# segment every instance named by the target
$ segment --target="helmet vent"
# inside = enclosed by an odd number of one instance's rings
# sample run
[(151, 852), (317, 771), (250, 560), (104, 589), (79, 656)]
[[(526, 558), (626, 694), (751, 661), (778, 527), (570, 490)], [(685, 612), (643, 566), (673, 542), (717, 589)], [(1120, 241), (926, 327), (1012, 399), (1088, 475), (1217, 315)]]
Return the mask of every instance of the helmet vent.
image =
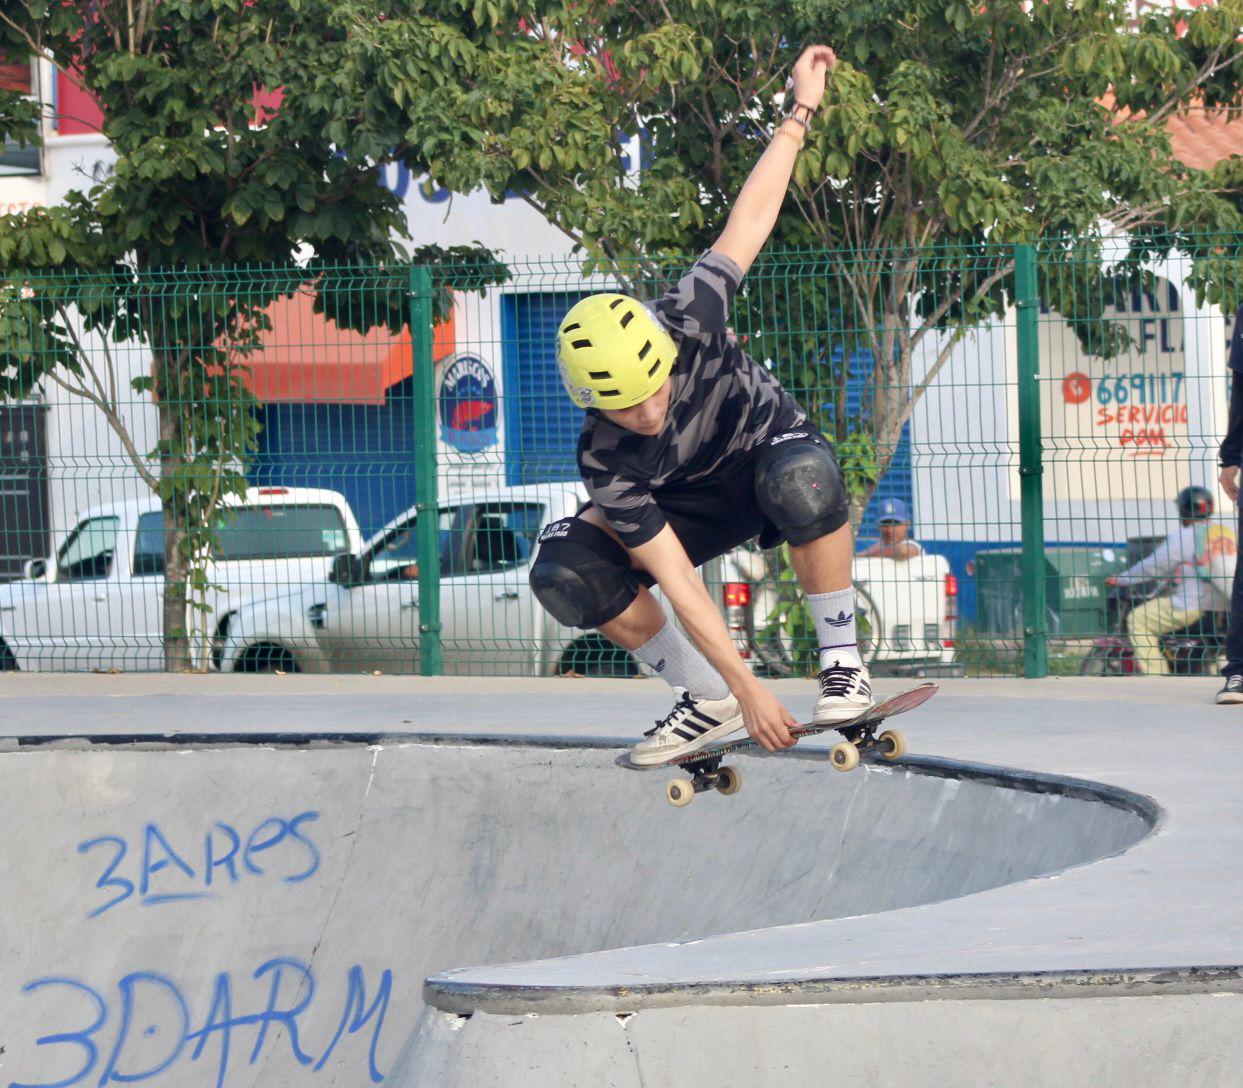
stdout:
[(634, 311), (627, 311), (627, 313), (620, 318), (620, 325), (624, 330), (629, 323), (634, 319)]
[(648, 353), (650, 352), (652, 345), (650, 340), (645, 342), (643, 346), (638, 353), (638, 360), (643, 361)]
[(589, 377), (593, 380), (606, 380), (611, 378), (612, 376), (610, 371), (596, 371), (592, 372), (589, 372)]
[(610, 309), (615, 309), (625, 301), (625, 298), (621, 297), (616, 298), (608, 304)]
[(597, 394), (602, 397), (614, 397), (620, 395), (620, 390), (613, 389), (611, 390), (598, 390)]
[(570, 332), (581, 328), (581, 324), (576, 322), (576, 323), (565, 325), (561, 331), (564, 335)]
[(588, 339), (580, 339), (572, 342), (572, 347), (577, 349), (582, 348), (588, 348), (592, 347), (592, 342)]
[(655, 374), (661, 366), (661, 362), (658, 358), (656, 361), (648, 371), (647, 373), (649, 378), (655, 375)]

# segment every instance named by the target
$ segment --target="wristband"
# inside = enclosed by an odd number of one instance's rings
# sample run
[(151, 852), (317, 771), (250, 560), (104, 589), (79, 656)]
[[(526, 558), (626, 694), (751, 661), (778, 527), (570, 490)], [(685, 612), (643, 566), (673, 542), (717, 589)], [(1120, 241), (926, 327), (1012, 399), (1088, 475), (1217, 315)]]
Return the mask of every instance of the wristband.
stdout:
[(811, 120), (817, 112), (815, 108), (799, 102), (795, 102), (784, 115), (786, 119), (794, 120), (798, 124), (802, 125), (805, 131), (809, 130)]

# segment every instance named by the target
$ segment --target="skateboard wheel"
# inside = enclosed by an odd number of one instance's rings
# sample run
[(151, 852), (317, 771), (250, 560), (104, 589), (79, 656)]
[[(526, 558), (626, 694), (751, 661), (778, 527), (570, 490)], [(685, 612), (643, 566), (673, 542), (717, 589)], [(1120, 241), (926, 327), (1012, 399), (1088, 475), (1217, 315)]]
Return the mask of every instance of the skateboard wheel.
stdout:
[(856, 768), (860, 760), (860, 754), (858, 748), (851, 742), (841, 742), (831, 747), (829, 755), (833, 766), (840, 771), (848, 771)]
[(719, 792), (726, 795), (730, 795), (738, 792), (742, 784), (742, 775), (739, 769), (732, 767), (724, 766), (719, 769), (716, 786)]
[(666, 795), (669, 802), (676, 807), (683, 807), (689, 804), (694, 798), (694, 786), (690, 779), (684, 778), (675, 778), (668, 783), (666, 789)]
[(903, 732), (896, 730), (886, 730), (880, 734), (877, 740), (877, 746), (882, 757), (888, 760), (895, 760), (901, 757), (906, 751), (906, 739)]

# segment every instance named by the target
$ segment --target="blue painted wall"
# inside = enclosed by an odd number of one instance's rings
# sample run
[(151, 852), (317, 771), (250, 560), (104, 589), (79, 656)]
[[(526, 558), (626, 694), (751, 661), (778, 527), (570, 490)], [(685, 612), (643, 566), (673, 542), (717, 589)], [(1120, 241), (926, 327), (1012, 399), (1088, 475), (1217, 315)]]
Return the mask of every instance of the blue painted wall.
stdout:
[(366, 536), (415, 503), (414, 438), (411, 378), (391, 387), (384, 406), (321, 403), (309, 404), (269, 404), (259, 411), (264, 427), (257, 459), (249, 475), (255, 486), (276, 485), (330, 488), (344, 493)]

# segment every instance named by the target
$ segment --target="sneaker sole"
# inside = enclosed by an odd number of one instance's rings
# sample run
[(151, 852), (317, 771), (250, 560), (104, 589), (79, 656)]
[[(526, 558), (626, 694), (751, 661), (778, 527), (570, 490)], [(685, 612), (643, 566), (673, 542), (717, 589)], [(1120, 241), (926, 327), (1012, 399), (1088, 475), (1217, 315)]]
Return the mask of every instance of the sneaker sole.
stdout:
[(816, 726), (829, 726), (848, 723), (864, 715), (876, 705), (873, 701), (865, 705), (855, 707), (843, 706), (838, 709), (813, 714), (811, 725)]
[(637, 766), (651, 766), (663, 764), (685, 757), (723, 740), (740, 731), (745, 731), (745, 724), (741, 721), (731, 726), (720, 726), (675, 749), (651, 750), (641, 752), (631, 749), (630, 761)]
[(1220, 693), (1216, 698), (1216, 703), (1222, 705), (1243, 704), (1243, 693)]

